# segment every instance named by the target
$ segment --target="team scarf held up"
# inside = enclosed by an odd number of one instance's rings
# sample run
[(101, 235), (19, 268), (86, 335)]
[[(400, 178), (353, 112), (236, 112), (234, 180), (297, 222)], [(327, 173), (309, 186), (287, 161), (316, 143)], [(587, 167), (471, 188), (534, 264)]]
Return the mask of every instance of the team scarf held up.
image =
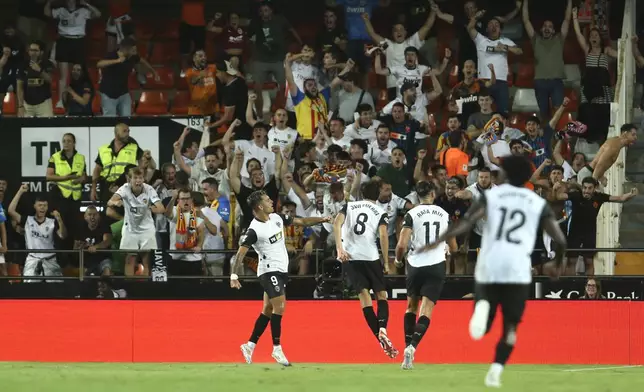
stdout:
[(193, 249), (197, 244), (197, 224), (196, 211), (193, 207), (190, 212), (190, 216), (187, 220), (184, 214), (178, 206), (177, 211), (176, 240), (176, 249)]

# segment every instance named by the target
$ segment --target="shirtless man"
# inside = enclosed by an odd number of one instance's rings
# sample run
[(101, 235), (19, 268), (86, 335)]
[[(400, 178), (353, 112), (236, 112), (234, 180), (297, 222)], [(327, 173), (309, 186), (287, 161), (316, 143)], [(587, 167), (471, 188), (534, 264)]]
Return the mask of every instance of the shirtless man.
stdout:
[(637, 139), (637, 128), (635, 124), (630, 123), (622, 125), (620, 136), (610, 138), (602, 145), (591, 163), (587, 165), (578, 172), (577, 176), (577, 180), (580, 185), (585, 177), (592, 177), (597, 180), (602, 179), (606, 171), (614, 164), (618, 157), (620, 151), (623, 147), (627, 147), (635, 143)]

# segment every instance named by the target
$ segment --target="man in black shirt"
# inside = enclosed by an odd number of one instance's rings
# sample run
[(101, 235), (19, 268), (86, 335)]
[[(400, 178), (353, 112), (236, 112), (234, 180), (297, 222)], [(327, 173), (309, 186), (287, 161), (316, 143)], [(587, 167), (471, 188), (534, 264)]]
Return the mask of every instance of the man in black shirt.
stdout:
[(326, 52), (343, 53), (343, 56), (346, 56), (345, 52), (347, 43), (347, 35), (344, 27), (339, 26), (337, 22), (338, 16), (337, 18), (336, 10), (332, 8), (326, 8), (324, 15), (324, 30), (318, 34), (316, 42), (316, 52)]
[(53, 109), (51, 97), (51, 75), (54, 65), (48, 60), (43, 60), (44, 46), (43, 42), (34, 42), (29, 45), (29, 62), (21, 71), (17, 83), (18, 116), (23, 117), (27, 116), (32, 117), (53, 117)]
[(275, 154), (275, 163), (276, 173), (266, 182), (263, 169), (259, 168), (251, 169), (249, 174), (250, 176), (250, 187), (245, 186), (242, 182), (241, 177), (241, 167), (244, 161), (244, 152), (240, 149), (236, 150), (234, 159), (230, 168), (230, 186), (236, 195), (236, 199), (242, 211), (243, 216), (240, 228), (243, 230), (247, 228), (253, 218), (253, 214), (247, 199), (254, 191), (263, 190), (275, 204), (277, 202), (279, 194), (282, 164), (282, 154), (278, 146), (274, 146), (273, 151)]
[(112, 233), (109, 226), (101, 217), (95, 206), (91, 205), (86, 208), (82, 230), (77, 230), (74, 239), (74, 249), (85, 249), (83, 267), (87, 275), (111, 275), (111, 262), (109, 253), (95, 252), (98, 250), (110, 248), (112, 240)]
[[(568, 245), (570, 249), (591, 249), (596, 247), (597, 217), (602, 205), (607, 202), (623, 203), (635, 197), (638, 193), (637, 188), (633, 188), (631, 192), (618, 196), (614, 196), (595, 191), (599, 185), (596, 179), (587, 176), (582, 182), (582, 192), (574, 191), (567, 193), (558, 193), (556, 197), (560, 200), (569, 200), (572, 204), (572, 209), (568, 237)], [(576, 275), (575, 269), (578, 256), (583, 256), (585, 264), (585, 271), (588, 276), (594, 275), (594, 266), (593, 259), (596, 251), (582, 252), (569, 251), (567, 254), (568, 258), (568, 263), (566, 267), (566, 275)]]
[(222, 86), (222, 105), (225, 111), (222, 117), (208, 125), (212, 128), (217, 128), (225, 124), (230, 124), (236, 119), (240, 120), (242, 124), (235, 129), (235, 139), (241, 139), (250, 140), (252, 136), (252, 130), (246, 121), (246, 108), (248, 104), (248, 88), (245, 80), (240, 76), (238, 71), (232, 67), (229, 61), (223, 61), (217, 64), (217, 71), (216, 75)]
[(101, 104), (103, 116), (116, 117), (114, 116), (129, 117), (132, 113), (132, 102), (128, 85), (129, 76), (133, 68), (143, 66), (154, 75), (155, 80), (160, 80), (159, 76), (153, 67), (145, 60), (138, 55), (135, 41), (130, 38), (126, 38), (122, 40), (117, 51), (107, 54), (106, 58), (97, 62), (97, 68), (102, 69), (102, 76), (99, 89), (101, 94)]
[[(455, 197), (456, 192), (462, 190), (462, 181), (458, 178), (452, 178), (446, 182), (445, 193), (441, 195), (435, 200), (435, 204), (445, 210), (449, 214), (450, 224), (454, 224), (464, 216), (470, 205), (469, 201), (461, 199)], [(466, 236), (456, 237), (457, 243), (459, 247), (459, 253), (451, 255), (451, 265), (453, 262), (453, 270), (454, 274), (465, 274), (467, 257), (465, 245)], [(449, 272), (452, 271), (452, 266), (448, 264)]]
[(11, 86), (13, 91), (17, 91), (17, 78), (20, 72), (20, 68), (24, 66), (24, 45), (21, 39), (17, 36), (15, 28), (11, 25), (7, 25), (4, 30), (4, 34), (0, 39), (1, 48), (0, 57), (0, 102), (3, 102), (6, 94)]

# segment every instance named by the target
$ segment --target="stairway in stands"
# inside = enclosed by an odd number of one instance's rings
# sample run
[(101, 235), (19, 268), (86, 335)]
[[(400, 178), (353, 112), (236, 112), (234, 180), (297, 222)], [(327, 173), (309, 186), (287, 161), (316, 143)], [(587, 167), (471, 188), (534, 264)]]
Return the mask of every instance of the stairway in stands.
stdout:
[[(626, 248), (644, 248), (644, 196), (639, 196), (624, 205), (621, 219), (620, 232), (620, 239), (621, 247)], [(634, 187), (638, 188), (640, 195), (644, 195), (644, 129), (642, 121), (644, 120), (644, 112), (638, 109), (635, 112), (633, 122), (638, 125), (638, 140), (636, 144), (628, 149), (626, 159), (626, 177), (628, 181), (624, 186), (624, 191), (627, 192)]]

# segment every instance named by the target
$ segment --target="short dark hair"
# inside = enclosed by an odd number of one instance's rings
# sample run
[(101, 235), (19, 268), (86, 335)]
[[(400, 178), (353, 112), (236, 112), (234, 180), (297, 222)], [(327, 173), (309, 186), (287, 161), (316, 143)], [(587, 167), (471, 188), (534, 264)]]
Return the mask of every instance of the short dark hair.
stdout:
[(35, 40), (31, 42), (30, 45), (36, 45), (38, 46), (40, 51), (43, 51), (45, 49), (45, 45), (43, 41), (37, 40)]
[(329, 123), (333, 121), (337, 121), (339, 122), (344, 126), (346, 124), (343, 118), (339, 117), (335, 117), (331, 119), (330, 119)]
[(563, 174), (565, 172), (563, 166), (559, 165), (552, 165), (550, 169), (551, 172), (555, 171), (559, 171)]
[(435, 164), (431, 169), (432, 173), (434, 174), (438, 172), (439, 170), (443, 170), (447, 171), (447, 168), (443, 165), (439, 164)]
[(371, 112), (373, 111), (373, 107), (369, 104), (367, 103), (363, 103), (359, 105), (358, 105), (356, 109), (356, 112), (360, 114), (364, 112)]
[(330, 193), (340, 192), (344, 193), (344, 186), (342, 183), (338, 182), (331, 183), (329, 190)]
[(399, 150), (406, 156), (405, 151), (402, 147), (398, 146), (397, 146), (392, 149), (392, 155), (394, 151)]
[(290, 200), (287, 200), (283, 202), (281, 206), (282, 208), (284, 207), (293, 206), (297, 207), (297, 204), (294, 202)]
[(485, 166), (478, 169), (479, 173), (483, 172), (486, 173), (491, 173), (491, 169), (489, 167)]
[(203, 179), (201, 183), (202, 184), (207, 184), (211, 187), (218, 188), (219, 185), (217, 180), (215, 178), (211, 177), (206, 177), (208, 178)]
[(454, 118), (458, 120), (460, 124), (460, 119), (457, 113), (451, 113), (447, 116), (447, 120)]
[(343, 150), (337, 154), (337, 160), (351, 160), (350, 154), (346, 151)]
[(455, 148), (459, 146), (462, 142), (463, 138), (463, 134), (460, 130), (456, 130), (451, 132), (448, 134), (448, 141), (451, 147)]
[(310, 152), (310, 150), (316, 147), (315, 143), (309, 140), (305, 140), (301, 142), (297, 148), (297, 155), (300, 160), (304, 158), (306, 154)]
[(356, 145), (362, 149), (363, 151), (363, 153), (367, 153), (368, 149), (368, 146), (365, 140), (355, 138), (357, 139), (353, 139), (350, 141), (350, 145)]
[(206, 203), (205, 196), (200, 192), (193, 191), (192, 193), (191, 191), (191, 195), (193, 202), (194, 206), (197, 208), (203, 207)]
[[(511, 185), (519, 187), (524, 185), (530, 178), (532, 174), (532, 167), (528, 159), (524, 157), (511, 155), (503, 158), (501, 162), (501, 166), (505, 174), (508, 181)], [(479, 172), (484, 171), (481, 168)]]
[(490, 90), (487, 88), (481, 88), (478, 94), (479, 98), (484, 97), (492, 97)]
[(134, 39), (130, 37), (126, 37), (119, 43), (119, 47), (122, 48), (132, 48), (136, 46), (136, 43)]
[(331, 154), (337, 154), (343, 151), (341, 147), (340, 146), (335, 144), (331, 144), (327, 149), (327, 153), (330, 155)]
[(49, 200), (48, 199), (45, 195), (39, 194), (35, 196), (34, 200), (34, 204), (38, 202), (47, 202), (47, 204)]
[(260, 203), (261, 203), (262, 199), (266, 194), (264, 191), (260, 190), (259, 191), (255, 191), (248, 197), (247, 201), (249, 206), (252, 211), (256, 210)]
[(374, 181), (372, 180), (362, 185), (362, 193), (363, 197), (367, 200), (378, 200), (380, 193), (380, 188), (382, 183), (379, 181)]
[(370, 167), (368, 162), (364, 159), (357, 159), (353, 162), (362, 164), (363, 168), (362, 172), (363, 174), (367, 174)]
[(387, 129), (388, 132), (390, 132), (389, 126), (387, 124), (383, 123), (381, 123), (381, 125), (380, 123), (376, 129), (376, 134), (378, 130), (383, 129)]
[(518, 144), (519, 145), (523, 146), (523, 142), (521, 140), (517, 139), (512, 139), (509, 143), (509, 147), (512, 148), (513, 148), (513, 146)]
[(586, 163), (587, 159), (587, 158), (585, 154), (580, 152), (575, 152), (572, 156), (572, 160), (574, 160), (575, 159), (577, 155), (581, 155)]
[(405, 107), (403, 103), (399, 102), (397, 102), (392, 105), (392, 110), (395, 107), (399, 107), (403, 109), (404, 112)]
[(537, 124), (537, 125), (541, 125), (541, 123), (540, 119), (536, 116), (531, 116), (526, 120), (526, 124), (530, 122), (533, 122)]
[(498, 115), (502, 118), (506, 120), (508, 119), (508, 114), (505, 112), (497, 111), (491, 114), (494, 116), (494, 115)]
[(176, 172), (176, 168), (174, 164), (170, 162), (165, 162), (167, 163), (162, 164), (161, 169), (161, 173), (164, 174), (165, 174), (166, 170), (170, 168), (174, 168)]
[(261, 163), (258, 159), (254, 158), (250, 158), (246, 163), (246, 168), (248, 171), (249, 164), (254, 161), (257, 162), (260, 168), (262, 167)]
[(253, 125), (253, 130), (258, 129), (265, 130), (267, 133), (270, 129), (270, 127), (266, 124), (262, 122), (258, 122)]
[(178, 171), (176, 172), (175, 181), (176, 185), (180, 185), (187, 186), (189, 185), (190, 177), (188, 174), (183, 171)]
[(431, 182), (423, 181), (421, 181), (416, 184), (416, 192), (419, 197), (420, 198), (424, 198), (430, 195), (431, 192), (435, 192), (436, 190), (436, 186)]
[(177, 195), (184, 193), (183, 194), (187, 193), (188, 194), (192, 197), (192, 191), (188, 188), (181, 188), (180, 190), (179, 188)]
[(620, 129), (621, 133), (627, 132), (633, 130), (633, 129), (637, 130), (637, 126), (635, 124), (631, 123), (627, 123), (623, 125), (622, 126)]
[(595, 187), (596, 187), (600, 184), (599, 183), (595, 178), (591, 177), (587, 177), (582, 180), (582, 185), (585, 184), (591, 184)]

